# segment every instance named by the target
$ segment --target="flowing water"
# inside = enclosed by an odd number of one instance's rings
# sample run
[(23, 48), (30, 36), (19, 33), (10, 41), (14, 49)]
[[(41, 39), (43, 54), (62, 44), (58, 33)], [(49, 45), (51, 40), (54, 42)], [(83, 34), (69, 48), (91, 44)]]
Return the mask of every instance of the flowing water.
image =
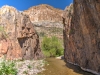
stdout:
[(65, 63), (64, 60), (57, 59), (53, 58), (46, 58), (46, 62), (47, 61), (49, 65), (46, 65), (45, 68), (46, 70), (37, 75), (93, 75), (93, 74), (86, 72), (82, 70), (77, 66), (71, 65), (73, 64)]

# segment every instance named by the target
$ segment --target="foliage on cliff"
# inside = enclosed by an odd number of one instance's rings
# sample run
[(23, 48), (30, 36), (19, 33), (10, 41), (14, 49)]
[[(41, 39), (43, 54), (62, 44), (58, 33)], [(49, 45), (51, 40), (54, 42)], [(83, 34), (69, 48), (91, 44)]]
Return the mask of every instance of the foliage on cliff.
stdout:
[(0, 28), (0, 39), (6, 39), (7, 37), (7, 35), (3, 27), (1, 25)]

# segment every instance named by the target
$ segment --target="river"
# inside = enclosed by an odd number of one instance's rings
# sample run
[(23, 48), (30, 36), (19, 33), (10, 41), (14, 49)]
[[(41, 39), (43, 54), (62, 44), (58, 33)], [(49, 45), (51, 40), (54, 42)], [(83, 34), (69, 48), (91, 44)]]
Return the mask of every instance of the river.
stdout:
[(86, 72), (82, 70), (77, 66), (71, 65), (73, 64), (65, 63), (64, 60), (62, 60), (54, 58), (46, 58), (46, 62), (47, 61), (49, 65), (46, 65), (45, 68), (46, 70), (37, 75), (94, 75), (88, 72)]

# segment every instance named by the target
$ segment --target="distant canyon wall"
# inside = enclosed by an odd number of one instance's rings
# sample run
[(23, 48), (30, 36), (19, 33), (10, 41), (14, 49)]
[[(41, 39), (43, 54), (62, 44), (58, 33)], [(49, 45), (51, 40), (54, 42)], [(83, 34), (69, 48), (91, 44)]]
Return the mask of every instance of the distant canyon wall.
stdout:
[(43, 21), (56, 22), (62, 22), (62, 17), (61, 17), (63, 13), (63, 10), (55, 8), (49, 5), (45, 4), (40, 4), (42, 5), (39, 5), (31, 7), (27, 10), (23, 11), (25, 14), (29, 15), (30, 19), (32, 23), (36, 22), (40, 22), (39, 21), (41, 22)]
[(71, 14), (69, 16), (67, 15), (66, 16), (65, 18), (65, 14), (66, 14), (68, 14), (65, 10), (64, 17), (64, 43), (65, 51), (64, 56), (66, 61), (71, 63), (76, 64), (85, 69), (86, 70), (93, 72), (96, 74), (100, 74), (100, 1), (98, 0), (74, 0), (73, 9), (73, 13), (68, 12)]
[(55, 36), (61, 39), (63, 39), (63, 21), (62, 17), (63, 13), (63, 10), (55, 8), (49, 5), (45, 4), (40, 4), (42, 5), (39, 5), (31, 7), (27, 10), (23, 11), (24, 14), (28, 15), (31, 21), (34, 25), (35, 29), (39, 35), (41, 37), (46, 36), (50, 37)]

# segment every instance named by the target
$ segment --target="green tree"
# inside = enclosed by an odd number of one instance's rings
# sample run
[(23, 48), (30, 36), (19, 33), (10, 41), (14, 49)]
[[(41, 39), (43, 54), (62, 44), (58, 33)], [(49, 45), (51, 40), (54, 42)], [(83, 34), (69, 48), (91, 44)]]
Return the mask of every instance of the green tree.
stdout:
[(63, 48), (61, 40), (54, 36), (50, 38), (48, 37), (44, 37), (42, 43), (42, 49), (44, 53), (44, 55), (49, 56), (59, 56), (63, 54)]

